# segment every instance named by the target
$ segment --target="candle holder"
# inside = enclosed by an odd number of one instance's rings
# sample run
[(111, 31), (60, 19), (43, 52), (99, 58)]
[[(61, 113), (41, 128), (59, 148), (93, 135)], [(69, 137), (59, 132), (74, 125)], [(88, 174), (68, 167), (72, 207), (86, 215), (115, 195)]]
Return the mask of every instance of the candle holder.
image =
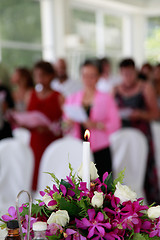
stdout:
[(22, 192), (21, 190), (17, 196), (16, 200), (16, 204), (17, 216), (19, 225), (20, 231), (21, 240), (24, 240), (22, 229), (21, 221), (20, 217), (19, 206), (19, 199), (22, 194), (25, 193), (28, 195), (29, 201), (28, 217), (27, 233), (27, 240), (31, 239), (30, 238), (30, 231), (31, 215), (32, 203), (32, 199), (31, 195), (28, 191), (22, 190)]

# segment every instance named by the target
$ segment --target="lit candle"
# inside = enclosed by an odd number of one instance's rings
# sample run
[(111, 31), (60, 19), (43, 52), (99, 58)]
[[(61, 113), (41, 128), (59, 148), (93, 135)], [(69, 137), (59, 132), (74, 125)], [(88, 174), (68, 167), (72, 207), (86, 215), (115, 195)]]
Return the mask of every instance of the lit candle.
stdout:
[(83, 169), (82, 174), (83, 172), (82, 178), (83, 182), (86, 182), (87, 183), (87, 187), (90, 191), (90, 141), (89, 143), (90, 134), (89, 130), (86, 130), (84, 136), (85, 141), (83, 143), (83, 159), (82, 161), (83, 165)]

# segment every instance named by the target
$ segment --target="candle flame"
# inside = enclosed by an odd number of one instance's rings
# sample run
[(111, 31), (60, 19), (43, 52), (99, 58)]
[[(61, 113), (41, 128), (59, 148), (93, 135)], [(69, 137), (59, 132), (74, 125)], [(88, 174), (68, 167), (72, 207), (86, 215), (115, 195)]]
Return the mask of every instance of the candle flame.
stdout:
[(88, 141), (90, 137), (90, 131), (88, 129), (85, 131), (84, 138), (87, 142)]

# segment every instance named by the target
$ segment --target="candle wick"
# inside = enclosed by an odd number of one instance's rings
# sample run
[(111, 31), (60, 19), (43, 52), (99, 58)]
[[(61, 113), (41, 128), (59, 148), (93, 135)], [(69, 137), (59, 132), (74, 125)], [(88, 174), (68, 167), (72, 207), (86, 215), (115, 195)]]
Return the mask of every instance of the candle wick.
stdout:
[(89, 139), (87, 135), (85, 138), (86, 143), (87, 142), (88, 142)]

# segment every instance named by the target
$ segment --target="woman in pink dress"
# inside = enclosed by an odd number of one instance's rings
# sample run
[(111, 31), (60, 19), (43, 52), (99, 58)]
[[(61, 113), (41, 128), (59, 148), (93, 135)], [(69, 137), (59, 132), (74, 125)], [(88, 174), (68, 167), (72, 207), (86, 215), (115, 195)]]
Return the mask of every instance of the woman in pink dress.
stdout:
[(121, 125), (120, 120), (115, 102), (113, 98), (109, 94), (100, 92), (96, 90), (96, 85), (99, 78), (99, 72), (96, 63), (90, 61), (86, 61), (81, 68), (81, 75), (83, 83), (84, 89), (69, 97), (66, 101), (66, 105), (75, 105), (83, 107), (86, 112), (88, 116), (88, 120), (84, 123), (74, 122), (68, 118), (68, 123), (72, 125), (72, 129), (71, 134), (76, 137), (83, 139), (84, 133), (86, 129), (89, 129), (91, 134), (90, 141), (91, 145), (91, 149), (94, 154), (94, 158), (98, 171), (100, 178), (102, 177), (103, 173), (107, 171), (111, 173), (112, 167), (111, 156), (110, 152), (109, 143), (109, 138), (111, 134), (119, 129)]

